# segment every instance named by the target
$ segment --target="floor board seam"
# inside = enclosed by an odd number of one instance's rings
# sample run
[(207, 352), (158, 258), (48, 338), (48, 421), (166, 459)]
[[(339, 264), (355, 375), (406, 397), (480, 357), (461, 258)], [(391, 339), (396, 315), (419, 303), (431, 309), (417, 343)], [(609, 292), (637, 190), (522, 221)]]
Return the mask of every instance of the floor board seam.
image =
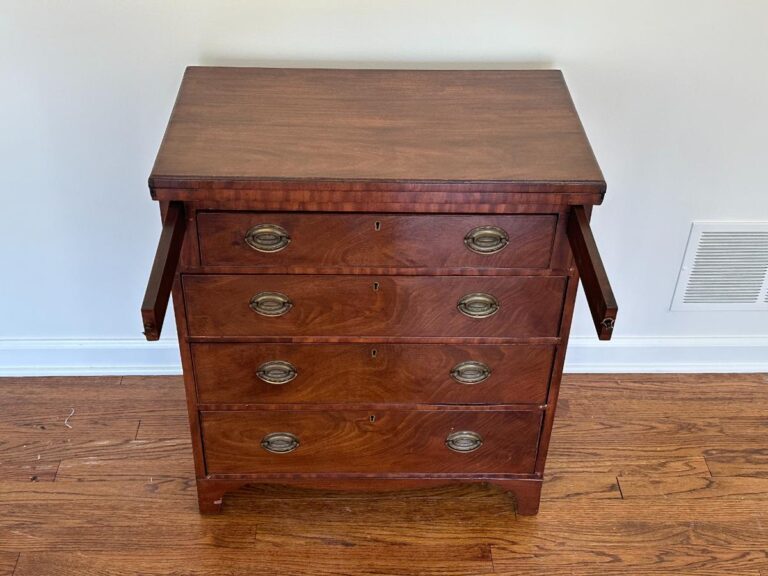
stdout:
[(706, 454), (702, 454), (702, 457), (704, 460), (705, 465), (707, 468), (710, 478), (714, 478), (714, 476), (712, 473), (710, 465), (707, 458)]
[(495, 566), (494, 555), (494, 545), (490, 544), (489, 545), (489, 549), (491, 565), (493, 574), (497, 574), (497, 571)]

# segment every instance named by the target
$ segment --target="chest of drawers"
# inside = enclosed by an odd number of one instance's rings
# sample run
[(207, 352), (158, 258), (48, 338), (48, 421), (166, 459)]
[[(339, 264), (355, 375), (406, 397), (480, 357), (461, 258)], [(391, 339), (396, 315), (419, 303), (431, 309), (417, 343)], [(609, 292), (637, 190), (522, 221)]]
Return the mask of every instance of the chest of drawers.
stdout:
[(160, 202), (163, 227), (142, 310), (146, 338), (157, 340), (172, 293), (183, 367), (201, 513), (219, 511), (225, 493), (253, 482), (358, 490), (382, 490), (466, 482), (488, 482), (514, 493), (520, 514), (536, 513), (577, 288), (581, 276), (599, 338), (610, 338), (617, 308), (588, 224), (592, 206), (601, 203), (606, 187), (559, 71), (409, 71), (188, 68), (149, 182), (153, 198)]

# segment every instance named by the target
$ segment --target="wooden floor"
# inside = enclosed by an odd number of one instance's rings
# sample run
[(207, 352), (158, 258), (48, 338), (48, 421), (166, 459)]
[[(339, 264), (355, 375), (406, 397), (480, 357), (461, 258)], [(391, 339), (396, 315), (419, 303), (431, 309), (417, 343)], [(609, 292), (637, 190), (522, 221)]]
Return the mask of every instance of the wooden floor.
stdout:
[(221, 517), (198, 516), (181, 378), (168, 377), (0, 379), (0, 575), (28, 576), (155, 575), (425, 574), (590, 575), (646, 574), (768, 576), (768, 375), (578, 376), (566, 377), (549, 460), (541, 510), (537, 517), (516, 517), (513, 503), (505, 493), (481, 486), (368, 496), (254, 487), (228, 497)]

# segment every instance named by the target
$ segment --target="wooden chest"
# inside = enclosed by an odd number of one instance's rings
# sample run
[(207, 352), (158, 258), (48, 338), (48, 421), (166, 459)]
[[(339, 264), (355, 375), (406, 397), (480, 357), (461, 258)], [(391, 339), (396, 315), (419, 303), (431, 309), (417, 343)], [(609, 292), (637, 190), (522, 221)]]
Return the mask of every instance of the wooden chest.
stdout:
[(588, 224), (591, 206), (601, 203), (606, 187), (559, 71), (411, 71), (188, 68), (149, 182), (152, 195), (161, 205), (163, 228), (142, 311), (146, 338), (157, 340), (172, 291), (183, 366), (201, 512), (219, 511), (225, 493), (250, 482), (374, 490), (485, 481), (515, 493), (519, 513), (536, 514), (579, 276), (580, 274), (600, 339), (610, 338), (617, 309)]

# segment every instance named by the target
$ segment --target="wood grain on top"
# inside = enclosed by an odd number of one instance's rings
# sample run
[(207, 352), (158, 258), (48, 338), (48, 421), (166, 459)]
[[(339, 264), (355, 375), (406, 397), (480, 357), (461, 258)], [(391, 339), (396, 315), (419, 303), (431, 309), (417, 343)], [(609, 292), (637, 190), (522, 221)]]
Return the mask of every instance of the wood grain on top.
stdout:
[(489, 189), (512, 192), (604, 192), (604, 182), (560, 71), (416, 71), (189, 67), (187, 71), (150, 179), (150, 188), (196, 188), (295, 189), (302, 186), (346, 189), (419, 190), (427, 185), (446, 190)]

